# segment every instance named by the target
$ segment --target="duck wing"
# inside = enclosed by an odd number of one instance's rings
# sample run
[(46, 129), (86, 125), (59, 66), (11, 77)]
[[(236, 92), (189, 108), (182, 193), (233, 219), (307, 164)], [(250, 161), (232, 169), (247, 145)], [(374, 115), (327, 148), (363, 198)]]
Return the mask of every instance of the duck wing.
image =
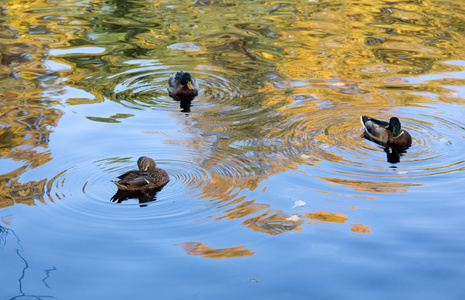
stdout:
[(375, 140), (383, 143), (387, 143), (392, 135), (391, 131), (386, 127), (390, 126), (388, 122), (372, 118), (362, 115), (361, 118), (361, 122), (364, 127), (366, 132), (368, 136)]
[(183, 71), (179, 71), (175, 73), (174, 73), (169, 77), (168, 84), (168, 89), (169, 93), (174, 95), (176, 94), (178, 89), (182, 88), (182, 86), (180, 83), (184, 73)]
[(169, 78), (168, 83), (169, 87), (176, 87), (177, 83), (176, 78), (177, 73), (173, 73)]
[(366, 126), (370, 126), (382, 127), (384, 128), (388, 126), (389, 124), (389, 123), (385, 121), (372, 118), (368, 117), (369, 116), (362, 115), (361, 118), (362, 126), (363, 124), (366, 129)]
[(123, 182), (120, 182), (120, 183), (134, 187), (143, 187), (150, 183), (151, 183), (150, 179), (151, 178), (144, 175), (140, 175), (130, 180), (127, 180)]
[(125, 178), (118, 181), (111, 181), (116, 184), (119, 189), (124, 190), (141, 190), (145, 188), (150, 182), (150, 181), (146, 179), (149, 178), (146, 174), (142, 174), (134, 175), (134, 173), (130, 173), (129, 176), (125, 177)]
[(132, 171), (128, 171), (117, 177), (118, 179), (123, 180), (128, 180), (136, 177), (141, 174), (139, 170), (130, 170)]

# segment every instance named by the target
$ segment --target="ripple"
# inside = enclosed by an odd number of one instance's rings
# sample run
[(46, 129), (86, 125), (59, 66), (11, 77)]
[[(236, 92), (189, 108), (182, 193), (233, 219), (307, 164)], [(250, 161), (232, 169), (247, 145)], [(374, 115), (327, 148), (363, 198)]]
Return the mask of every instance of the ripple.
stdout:
[(167, 90), (168, 77), (173, 73), (182, 69), (189, 72), (196, 78), (200, 88), (199, 96), (193, 99), (196, 108), (200, 109), (212, 106), (217, 102), (227, 102), (236, 98), (242, 97), (239, 87), (229, 79), (225, 72), (219, 70), (215, 70), (207, 66), (197, 66), (193, 70), (175, 66), (164, 66), (155, 61), (150, 63), (145, 60), (141, 61), (130, 61), (131, 66), (139, 64), (140, 66), (112, 76), (111, 79), (114, 83), (111, 93), (113, 93), (116, 101), (127, 107), (139, 109), (146, 108), (174, 111), (179, 109), (179, 105), (174, 104), (177, 102), (169, 97)]
[(47, 194), (51, 202), (58, 204), (68, 214), (77, 215), (84, 220), (109, 220), (124, 221), (133, 220), (141, 221), (149, 219), (164, 219), (173, 222), (187, 218), (190, 209), (196, 210), (203, 206), (201, 202), (192, 201), (186, 204), (184, 195), (191, 189), (195, 189), (195, 187), (209, 182), (208, 174), (203, 170), (195, 167), (189, 163), (171, 160), (157, 160), (157, 165), (167, 171), (170, 176), (170, 182), (159, 191), (151, 202), (139, 203), (138, 199), (129, 199), (120, 203), (111, 202), (111, 198), (117, 190), (116, 186), (111, 182), (121, 173), (134, 168), (137, 158), (127, 158), (115, 157), (92, 161), (86, 161), (59, 173), (47, 183)]
[[(411, 133), (413, 139), (412, 146), (404, 153), (400, 153), (398, 170), (395, 172), (399, 175), (407, 177), (429, 176), (446, 173), (454, 172), (463, 170), (465, 165), (465, 155), (459, 149), (465, 146), (463, 139), (464, 129), (463, 124), (454, 120), (450, 121), (439, 117), (436, 115), (420, 114), (413, 117), (402, 117), (403, 128), (407, 130)], [(352, 149), (351, 153), (359, 153), (366, 157), (373, 154), (373, 150), (379, 150), (384, 148), (367, 140), (362, 140), (360, 146)], [(381, 157), (373, 158), (374, 161), (382, 162)], [(384, 118), (389, 119), (390, 115)], [(388, 151), (385, 155), (389, 155)], [(394, 152), (390, 151), (391, 155)]]
[(416, 173), (410, 176), (426, 176), (442, 174), (461, 171), (465, 168), (465, 153), (461, 150), (465, 145), (464, 137), (465, 129), (464, 124), (452, 118), (449, 120), (439, 116), (437, 113), (433, 114), (420, 114), (415, 120), (407, 119), (405, 123), (410, 132), (414, 133), (413, 137), (415, 145), (410, 151), (411, 155), (405, 161), (415, 165), (415, 169), (411, 169)]
[(205, 199), (214, 203), (232, 200), (238, 197), (238, 189), (254, 189), (267, 167), (259, 161), (239, 155), (231, 155), (225, 152), (209, 153), (201, 148), (190, 150), (179, 150), (174, 154), (157, 150), (157, 156), (168, 159), (156, 159), (157, 166), (167, 171), (171, 180), (156, 194), (152, 201), (140, 203), (139, 199), (130, 199), (117, 203), (110, 200), (118, 189), (111, 181), (124, 172), (136, 168), (137, 158), (141, 155), (150, 155), (154, 153), (139, 153), (131, 157), (109, 157), (90, 161), (86, 161), (60, 172), (48, 181), (46, 194), (52, 203), (59, 204), (68, 214), (79, 215), (86, 220), (133, 220), (162, 219), (182, 223), (182, 219), (203, 219), (212, 213), (208, 211), (211, 205), (202, 201), (193, 201), (192, 198)]
[[(327, 107), (321, 108), (316, 105), (312, 108), (306, 108), (312, 111), (287, 119), (271, 137), (281, 139), (284, 143), (281, 151), (284, 155), (311, 167), (303, 169), (315, 177), (323, 179), (332, 185), (347, 185), (355, 189), (373, 192), (393, 191), (397, 188), (403, 190), (406, 186), (422, 185), (423, 181), (412, 181), (413, 178), (427, 177), (461, 171), (465, 169), (465, 155), (462, 150), (465, 146), (465, 125), (453, 116), (439, 116), (435, 109), (427, 108), (415, 108), (420, 114), (407, 114), (391, 113), (400, 117), (404, 129), (410, 132), (413, 138), (412, 146), (404, 151), (384, 147), (362, 137), (363, 128), (359, 121), (360, 111), (354, 107)], [(365, 111), (364, 114), (388, 120), (392, 115), (375, 111)], [(319, 171), (311, 170), (316, 167)]]
[[(168, 172), (170, 180), (151, 202), (139, 203), (138, 199), (129, 199), (118, 203), (112, 202), (111, 198), (117, 190), (112, 181), (121, 173), (135, 168), (138, 155), (149, 155), (154, 153), (141, 153), (127, 157), (106, 157), (90, 161), (85, 161), (60, 172), (47, 183), (47, 194), (50, 201), (46, 213), (60, 218), (62, 222), (73, 222), (80, 226), (93, 226), (121, 230), (125, 225), (144, 230), (174, 230), (179, 227), (203, 226), (214, 220), (225, 218), (232, 219), (241, 218), (245, 215), (259, 214), (255, 218), (270, 212), (268, 205), (251, 201), (243, 189), (254, 190), (268, 170), (266, 159), (256, 160), (252, 157), (245, 157), (224, 152), (208, 153), (203, 147), (190, 150), (180, 150), (170, 156), (168, 151), (157, 151), (157, 156), (166, 159), (156, 159), (157, 165)], [(232, 230), (232, 227), (225, 227), (221, 230)], [(287, 214), (280, 217), (285, 218)], [(157, 224), (155, 229), (153, 223)]]
[[(198, 78), (199, 85), (204, 86), (204, 97), (207, 99), (218, 99), (223, 102), (227, 102), (236, 98), (242, 97), (242, 92), (236, 84), (226, 78), (225, 74), (217, 73), (219, 74), (207, 73), (199, 73), (200, 75)], [(197, 79), (196, 73), (193, 73)]]

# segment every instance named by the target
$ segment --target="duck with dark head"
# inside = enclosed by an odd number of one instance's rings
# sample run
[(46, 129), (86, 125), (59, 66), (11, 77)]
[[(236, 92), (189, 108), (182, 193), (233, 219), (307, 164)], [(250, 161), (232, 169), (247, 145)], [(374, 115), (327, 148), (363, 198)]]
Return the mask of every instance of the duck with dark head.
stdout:
[(412, 137), (406, 130), (402, 130), (400, 120), (396, 117), (390, 118), (389, 122), (372, 118), (362, 115), (361, 118), (361, 122), (365, 129), (365, 134), (371, 139), (376, 142), (386, 146), (395, 147), (409, 147), (412, 142)]
[(177, 100), (180, 99), (186, 99), (190, 98), (192, 100), (196, 96), (197, 96), (199, 91), (199, 87), (195, 78), (188, 73), (183, 71), (179, 71), (172, 74), (168, 81), (168, 89), (169, 95)]
[(199, 91), (199, 87), (195, 78), (191, 74), (181, 71), (172, 74), (168, 81), (168, 90), (170, 97), (177, 101), (180, 101), (180, 107), (182, 112), (190, 112), (191, 103), (194, 98), (198, 95)]
[(387, 161), (394, 164), (400, 162), (400, 158), (410, 146), (412, 142), (412, 136), (405, 130), (401, 129), (401, 123), (397, 117), (390, 118), (389, 122), (372, 118), (362, 115), (360, 119), (365, 130), (362, 136), (363, 137), (383, 146), (387, 156)]

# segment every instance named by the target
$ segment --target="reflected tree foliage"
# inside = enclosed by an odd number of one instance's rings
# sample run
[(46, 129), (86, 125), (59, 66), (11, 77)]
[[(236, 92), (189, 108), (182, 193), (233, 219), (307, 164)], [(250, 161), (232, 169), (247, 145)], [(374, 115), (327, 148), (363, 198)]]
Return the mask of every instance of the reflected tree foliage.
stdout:
[[(217, 218), (242, 219), (249, 228), (273, 235), (302, 228), (299, 221), (288, 220), (291, 216), (264, 203), (244, 198), (239, 191), (254, 191), (265, 180), (276, 174), (297, 170), (302, 164), (322, 168), (323, 162), (348, 163), (341, 151), (357, 152), (361, 128), (357, 121), (361, 110), (382, 113), (395, 107), (431, 102), (425, 93), (455, 94), (453, 89), (446, 90), (443, 80), (431, 80), (426, 84), (406, 84), (404, 76), (428, 75), (432, 72), (463, 72), (463, 67), (444, 63), (450, 57), (464, 57), (465, 48), (452, 43), (464, 37), (449, 38), (464, 30), (462, 1), (455, 0), (446, 5), (436, 2), (428, 4), (378, 1), (377, 5), (365, 5), (359, 1), (294, 1), (280, 2), (178, 1), (183, 11), (175, 11), (166, 1), (98, 1), (64, 2), (31, 0), (26, 2), (4, 1), (2, 11), (0, 87), (0, 158), (23, 162), (23, 166), (0, 176), (0, 192), (4, 206), (40, 198), (48, 180), (21, 183), (20, 176), (27, 170), (47, 163), (52, 158), (47, 149), (49, 136), (63, 113), (54, 106), (60, 102), (61, 84), (88, 92), (89, 98), (67, 98), (66, 105), (91, 104), (109, 100), (139, 109), (158, 105), (167, 96), (162, 84), (168, 79), (168, 67), (182, 66), (199, 72), (204, 91), (202, 99), (210, 105), (194, 107), (180, 101), (182, 111), (196, 110), (189, 117), (192, 125), (185, 129), (187, 137), (175, 140), (167, 138), (166, 143), (190, 149), (199, 154), (194, 162), (212, 176), (194, 184), (209, 205), (225, 207)], [(355, 179), (335, 170), (339, 177), (312, 176), (329, 184), (369, 193), (400, 192), (418, 184), (400, 182), (385, 182)], [(123, 122), (133, 115), (115, 115), (108, 118), (89, 117), (90, 122)], [(174, 50), (170, 45), (191, 43), (199, 47), (192, 51)], [(387, 152), (387, 161), (398, 163), (403, 152)], [(65, 49), (86, 46), (94, 50), (84, 53), (67, 53)], [(452, 87), (465, 84), (462, 78), (453, 78), (447, 84)], [(441, 96), (445, 102), (458, 103), (461, 98)], [(440, 18), (430, 13), (434, 5), (434, 11), (451, 17)], [(234, 22), (226, 16), (234, 6)], [(120, 87), (129, 79), (138, 84)], [(49, 17), (49, 8), (56, 10), (56, 15)], [(53, 69), (47, 62), (62, 66)], [(121, 202), (124, 197), (119, 195), (114, 201)], [(186, 113), (174, 117), (184, 120)]]
[[(32, 181), (22, 183), (19, 178), (25, 171), (35, 168), (44, 164), (51, 160), (51, 154), (47, 149), (50, 134), (60, 118), (62, 114), (60, 110), (51, 107), (47, 101), (35, 100), (32, 94), (37, 92), (35, 89), (30, 92), (8, 90), (11, 85), (21, 85), (24, 79), (18, 80), (10, 76), (6, 82), (0, 83), (9, 87), (3, 90), (3, 101), (0, 95), (0, 160), (9, 160), (17, 162), (21, 162), (22, 166), (7, 173), (0, 174), (0, 207), (8, 206), (14, 203), (18, 203), (33, 204), (33, 200), (42, 197), (46, 180)], [(12, 69), (21, 68), (17, 65), (13, 68), (6, 66), (12, 72), (17, 72)], [(4, 167), (3, 172), (8, 171)]]
[(20, 177), (24, 172), (42, 165), (52, 160), (51, 154), (47, 149), (50, 135), (63, 113), (54, 107), (58, 102), (49, 96), (60, 91), (55, 81), (60, 75), (47, 68), (45, 59), (50, 40), (44, 40), (42, 36), (55, 35), (50, 27), (44, 25), (44, 21), (37, 15), (33, 18), (28, 17), (30, 12), (24, 7), (34, 7), (42, 5), (42, 1), (29, 1), (25, 3), (17, 3), (5, 1), (1, 5), (6, 8), (0, 16), (0, 21), (7, 22), (8, 26), (2, 25), (3, 30), (0, 38), (0, 162), (8, 160), (22, 163), (20, 167), (13, 170), (2, 169), (0, 176), (0, 207), (5, 207), (16, 203), (33, 204), (35, 200), (43, 201), (43, 196), (46, 183), (46, 179), (35, 181), (21, 182)]
[[(19, 178), (25, 171), (35, 168), (48, 162), (51, 160), (51, 154), (47, 149), (50, 134), (61, 116), (61, 112), (57, 109), (49, 108), (47, 104), (37, 104), (31, 103), (27, 105), (22, 104), (25, 101), (21, 99), (19, 103), (15, 101), (6, 101), (0, 102), (2, 113), (0, 113), (0, 160), (9, 160), (17, 162), (21, 162), (22, 166), (7, 173), (0, 174), (0, 207), (5, 207), (16, 203), (33, 204), (34, 199), (40, 199), (43, 195), (46, 179), (37, 181), (21, 182)], [(3, 172), (8, 171), (4, 167)]]
[(206, 258), (218, 259), (227, 258), (234, 258), (246, 256), (251, 256), (256, 254), (250, 250), (242, 249), (245, 246), (241, 246), (226, 248), (217, 249), (211, 248), (202, 243), (198, 242), (186, 242), (181, 245), (184, 249), (188, 255), (200, 255)]

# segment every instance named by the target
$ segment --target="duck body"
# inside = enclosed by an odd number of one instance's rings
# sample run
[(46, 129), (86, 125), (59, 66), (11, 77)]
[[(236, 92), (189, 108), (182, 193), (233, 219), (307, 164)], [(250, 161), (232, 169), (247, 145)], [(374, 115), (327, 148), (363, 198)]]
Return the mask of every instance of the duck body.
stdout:
[(168, 81), (168, 91), (170, 96), (176, 99), (185, 99), (192, 98), (198, 95), (199, 87), (197, 83), (195, 78), (188, 73), (183, 71), (179, 71), (172, 74)]
[(138, 159), (137, 165), (138, 163), (139, 170), (134, 170), (128, 171), (124, 173), (118, 177), (119, 181), (113, 181), (117, 186), (120, 190), (129, 191), (143, 191), (147, 190), (156, 189), (164, 186), (169, 180), (169, 176), (165, 170), (156, 167), (154, 160), (148, 157), (143, 156)]
[(401, 125), (399, 119), (396, 117), (392, 117), (388, 122), (372, 118), (362, 115), (361, 118), (361, 122), (365, 129), (365, 132), (367, 136), (376, 142), (380, 143), (387, 146), (398, 147), (407, 147), (411, 145), (412, 141), (411, 135), (406, 131), (401, 129)]

